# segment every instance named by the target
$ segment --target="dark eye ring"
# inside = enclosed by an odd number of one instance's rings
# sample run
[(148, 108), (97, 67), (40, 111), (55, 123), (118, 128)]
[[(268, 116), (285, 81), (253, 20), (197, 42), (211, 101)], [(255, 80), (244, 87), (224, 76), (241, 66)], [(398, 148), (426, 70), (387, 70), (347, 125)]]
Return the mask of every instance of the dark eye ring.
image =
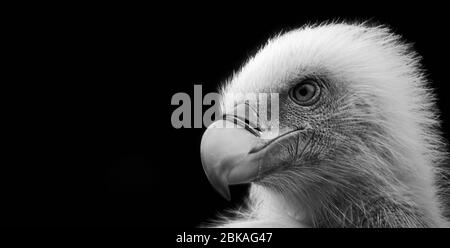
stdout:
[(314, 104), (318, 99), (319, 94), (320, 96), (320, 88), (317, 82), (313, 80), (309, 79), (306, 79), (296, 85), (290, 90), (289, 94), (292, 100), (296, 102), (296, 103), (304, 106), (308, 106)]

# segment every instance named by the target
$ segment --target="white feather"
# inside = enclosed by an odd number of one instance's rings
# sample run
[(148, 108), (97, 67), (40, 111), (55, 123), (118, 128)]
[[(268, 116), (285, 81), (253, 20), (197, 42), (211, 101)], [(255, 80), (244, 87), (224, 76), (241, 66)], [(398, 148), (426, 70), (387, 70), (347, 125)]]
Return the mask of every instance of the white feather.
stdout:
[[(390, 133), (389, 142), (384, 144), (396, 154), (399, 162), (397, 169), (401, 172), (397, 179), (407, 186), (414, 202), (428, 211), (430, 217), (439, 226), (449, 225), (443, 217), (442, 205), (438, 195), (438, 182), (439, 166), (445, 159), (444, 145), (438, 130), (439, 122), (434, 104), (435, 98), (424, 75), (419, 62), (420, 58), (400, 37), (394, 34), (386, 27), (374, 27), (364, 24), (331, 23), (304, 27), (278, 36), (272, 39), (236, 73), (223, 89), (223, 102), (225, 107), (235, 101), (233, 93), (263, 92), (276, 92), (288, 82), (300, 75), (324, 71), (341, 82), (345, 82), (361, 97), (366, 97), (375, 101), (379, 111), (372, 117)], [(224, 227), (300, 227), (302, 216), (297, 205), (285, 197), (253, 184), (251, 190), (248, 210), (239, 212), (240, 218), (225, 220)], [(367, 154), (369, 160), (371, 154)]]

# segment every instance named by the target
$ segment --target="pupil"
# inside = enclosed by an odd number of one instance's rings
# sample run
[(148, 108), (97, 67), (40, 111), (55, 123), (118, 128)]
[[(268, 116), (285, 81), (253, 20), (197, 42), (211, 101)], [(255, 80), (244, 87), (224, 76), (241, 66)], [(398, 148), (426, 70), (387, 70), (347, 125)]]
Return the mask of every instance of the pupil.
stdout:
[(302, 87), (301, 89), (300, 87), (299, 94), (302, 96), (306, 96), (308, 93), (308, 88), (306, 87)]

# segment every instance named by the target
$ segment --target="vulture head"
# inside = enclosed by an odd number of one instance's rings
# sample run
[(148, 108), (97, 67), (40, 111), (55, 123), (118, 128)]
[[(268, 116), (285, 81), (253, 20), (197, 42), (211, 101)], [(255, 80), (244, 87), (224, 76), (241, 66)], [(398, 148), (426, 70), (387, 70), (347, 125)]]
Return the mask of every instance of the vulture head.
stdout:
[[(224, 118), (212, 124), (202, 137), (201, 154), (204, 169), (211, 183), (224, 197), (229, 198), (229, 184), (251, 183), (247, 206), (230, 218), (223, 218), (218, 225), (229, 227), (433, 227), (449, 225), (443, 214), (438, 185), (439, 167), (445, 159), (444, 143), (439, 135), (439, 123), (434, 104), (435, 98), (421, 69), (418, 55), (396, 35), (387, 28), (358, 24), (333, 23), (305, 27), (282, 34), (272, 39), (236, 73), (224, 85), (221, 92)], [(278, 93), (278, 112), (269, 121), (258, 119), (258, 104), (245, 98), (246, 93)], [(246, 108), (245, 115), (236, 114), (236, 108)], [(238, 123), (234, 128), (222, 127), (227, 123)], [(248, 116), (256, 116), (253, 121)]]

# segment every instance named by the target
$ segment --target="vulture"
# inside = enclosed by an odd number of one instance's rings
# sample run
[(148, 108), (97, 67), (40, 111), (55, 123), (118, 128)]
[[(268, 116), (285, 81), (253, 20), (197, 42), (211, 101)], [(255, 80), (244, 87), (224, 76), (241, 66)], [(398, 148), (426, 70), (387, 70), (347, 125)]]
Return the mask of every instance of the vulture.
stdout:
[[(203, 135), (201, 143), (201, 157), (204, 170), (212, 186), (225, 198), (230, 199), (229, 185), (250, 183), (249, 192), (242, 207), (207, 224), (217, 227), (449, 227), (449, 221), (446, 217), (442, 183), (446, 158), (446, 143), (441, 134), (436, 98), (420, 63), (420, 57), (407, 42), (388, 27), (363, 23), (332, 22), (304, 26), (273, 37), (220, 87), (222, 117), (210, 125)], [(270, 120), (259, 119), (259, 105), (245, 98), (248, 93), (275, 93), (278, 97), (278, 114), (273, 114)], [(246, 108), (245, 115), (236, 114), (236, 108)], [(255, 121), (249, 119), (253, 114)]]

